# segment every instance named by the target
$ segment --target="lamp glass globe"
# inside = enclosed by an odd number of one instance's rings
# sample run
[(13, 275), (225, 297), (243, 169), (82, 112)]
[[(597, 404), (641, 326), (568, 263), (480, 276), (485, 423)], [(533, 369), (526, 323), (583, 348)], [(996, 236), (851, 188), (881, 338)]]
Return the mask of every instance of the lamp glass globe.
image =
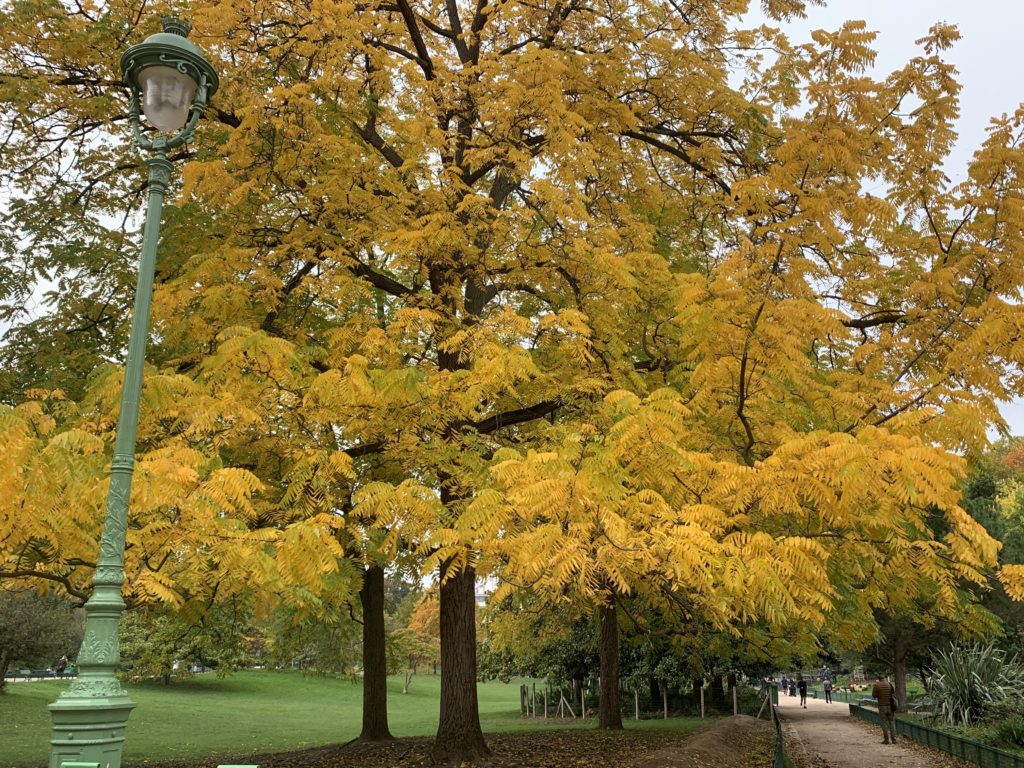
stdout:
[(196, 82), (188, 75), (170, 66), (150, 66), (142, 70), (137, 77), (142, 91), (142, 103), (143, 111), (150, 123), (163, 132), (174, 132), (183, 127), (187, 120), (197, 87)]

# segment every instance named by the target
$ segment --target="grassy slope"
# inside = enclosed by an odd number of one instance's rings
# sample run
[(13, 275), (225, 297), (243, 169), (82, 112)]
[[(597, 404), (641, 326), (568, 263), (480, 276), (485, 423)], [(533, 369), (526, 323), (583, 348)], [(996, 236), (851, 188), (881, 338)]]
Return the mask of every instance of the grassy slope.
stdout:
[[(286, 751), (317, 745), (349, 741), (358, 735), (361, 722), (361, 685), (335, 679), (308, 677), (292, 672), (248, 671), (220, 680), (208, 674), (166, 687), (159, 685), (129, 685), (128, 693), (138, 706), (129, 719), (124, 756), (126, 762), (165, 761), (193, 756), (238, 757), (250, 752)], [(68, 682), (9, 683), (6, 694), (0, 694), (0, 768), (44, 765), (48, 755), (51, 721), (47, 708)], [(409, 695), (402, 695), (400, 678), (389, 679), (389, 722), (394, 736), (429, 736), (437, 730), (439, 677), (426, 675), (415, 677)], [(477, 686), (484, 732), (501, 732), (556, 727), (593, 727), (594, 720), (523, 721), (519, 714), (518, 683), (487, 682)], [(674, 719), (643, 721), (637, 725), (646, 729), (689, 730), (701, 721)]]

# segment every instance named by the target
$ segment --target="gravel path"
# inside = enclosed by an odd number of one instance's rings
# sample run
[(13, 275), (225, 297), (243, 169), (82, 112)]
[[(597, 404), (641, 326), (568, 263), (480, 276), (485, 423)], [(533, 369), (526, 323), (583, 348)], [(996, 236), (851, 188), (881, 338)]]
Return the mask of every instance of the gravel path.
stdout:
[(806, 709), (799, 707), (799, 697), (780, 696), (778, 711), (786, 730), (786, 747), (800, 768), (883, 768), (888, 765), (903, 768), (944, 768), (963, 767), (967, 764), (902, 737), (896, 744), (883, 744), (881, 728), (849, 716), (849, 706), (843, 702), (826, 703), (822, 700), (808, 698)]

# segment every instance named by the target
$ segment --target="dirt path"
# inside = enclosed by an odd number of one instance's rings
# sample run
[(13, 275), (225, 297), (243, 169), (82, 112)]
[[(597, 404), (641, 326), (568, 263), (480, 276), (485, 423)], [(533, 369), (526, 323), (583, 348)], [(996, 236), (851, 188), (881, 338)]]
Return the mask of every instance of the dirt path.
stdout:
[(769, 765), (773, 756), (775, 737), (774, 729), (770, 721), (757, 719), (743, 714), (716, 720), (696, 733), (683, 744), (660, 750), (644, 757), (632, 764), (632, 768), (705, 768), (710, 765), (719, 768), (740, 768)]
[(850, 717), (848, 704), (842, 702), (826, 703), (822, 700), (808, 698), (806, 710), (800, 707), (798, 697), (780, 696), (778, 711), (786, 730), (787, 749), (801, 768), (854, 768), (896, 766), (900, 768), (929, 768), (966, 765), (958, 760), (905, 739), (901, 739), (895, 744), (883, 744), (881, 728)]

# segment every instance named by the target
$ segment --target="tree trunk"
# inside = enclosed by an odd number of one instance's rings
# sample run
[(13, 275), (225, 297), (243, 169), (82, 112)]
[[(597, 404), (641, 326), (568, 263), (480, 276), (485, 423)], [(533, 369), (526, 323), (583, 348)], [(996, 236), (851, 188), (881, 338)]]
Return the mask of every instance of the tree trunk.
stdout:
[(902, 712), (907, 712), (907, 696), (906, 692), (907, 672), (906, 661), (908, 653), (907, 643), (901, 633), (897, 632), (894, 639), (893, 649), (894, 653), (893, 662), (894, 688), (898, 704), (897, 711)]
[(600, 629), (599, 652), (600, 684), (600, 699), (598, 728), (619, 730), (623, 728), (619, 696), (619, 655), (617, 613), (613, 595), (610, 602), (600, 604), (598, 608)]
[(455, 567), (447, 560), (441, 567), (440, 610), (441, 692), (439, 725), (432, 754), (435, 761), (449, 764), (470, 763), (490, 755), (480, 727), (476, 682), (475, 571), (471, 566), (449, 575), (449, 569)]
[(711, 690), (712, 701), (719, 709), (725, 702), (725, 693), (722, 675), (718, 674), (712, 676), (709, 686)]
[(363, 695), (361, 740), (374, 742), (391, 740), (393, 736), (389, 732), (387, 706), (387, 673), (386, 638), (384, 616), (384, 568), (379, 565), (371, 565), (365, 569), (360, 595), (363, 618), (363, 643), (362, 647), (363, 663)]
[(0, 691), (7, 685), (6, 675), (10, 661), (7, 657), (6, 653), (0, 654)]
[(658, 680), (653, 676), (649, 676), (648, 681), (649, 692), (651, 704), (652, 707), (656, 706), (661, 699), (661, 693)]

